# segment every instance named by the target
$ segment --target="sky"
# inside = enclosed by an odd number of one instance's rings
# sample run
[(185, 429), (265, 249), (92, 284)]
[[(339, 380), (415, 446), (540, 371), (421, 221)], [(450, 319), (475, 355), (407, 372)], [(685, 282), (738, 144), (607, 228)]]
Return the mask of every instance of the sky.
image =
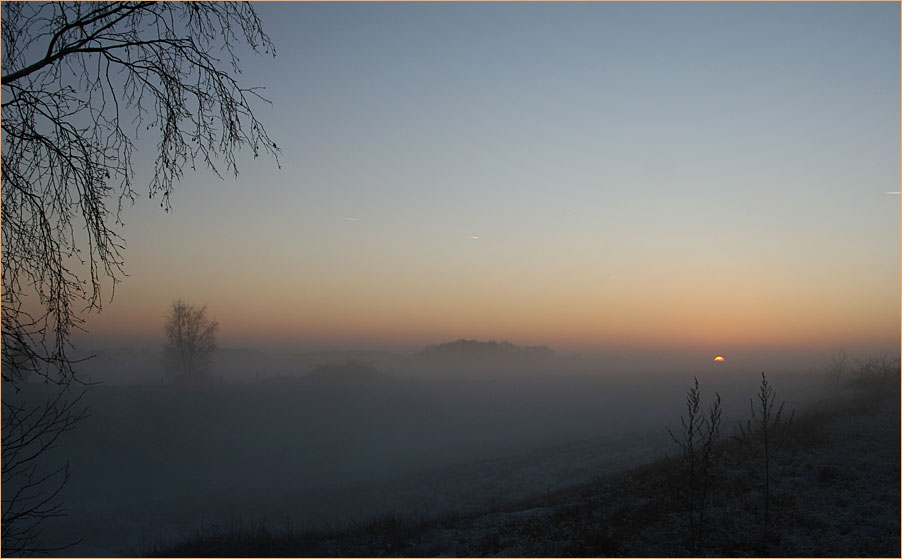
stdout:
[(713, 355), (758, 349), (900, 349), (900, 198), (900, 145), (900, 7), (898, 3), (561, 3), (317, 4), (280, 2), (255, 5), (279, 55), (242, 57), (243, 83), (267, 88), (257, 114), (281, 149), (281, 168), (268, 158), (239, 157), (240, 176), (221, 180), (208, 172), (187, 173), (172, 198), (173, 212), (163, 213), (158, 201), (139, 198), (124, 214), (126, 278), (101, 314), (88, 317), (89, 341), (163, 343), (163, 317), (175, 299), (205, 305), (220, 324), (220, 346), (298, 348), (411, 348), (463, 338), (506, 340), (570, 351), (610, 348), (687, 349)]

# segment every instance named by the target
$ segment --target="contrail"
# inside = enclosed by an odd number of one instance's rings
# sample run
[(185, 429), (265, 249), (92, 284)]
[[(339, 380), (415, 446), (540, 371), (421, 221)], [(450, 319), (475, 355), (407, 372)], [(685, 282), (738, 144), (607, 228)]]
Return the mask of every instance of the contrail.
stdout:
[(902, 194), (902, 192), (898, 191), (888, 191), (884, 193), (888, 195), (898, 195)]
[(470, 238), (475, 240), (479, 240), (481, 238), (478, 236), (470, 236)]
[(343, 220), (352, 221), (357, 221), (358, 219), (354, 217), (343, 217)]

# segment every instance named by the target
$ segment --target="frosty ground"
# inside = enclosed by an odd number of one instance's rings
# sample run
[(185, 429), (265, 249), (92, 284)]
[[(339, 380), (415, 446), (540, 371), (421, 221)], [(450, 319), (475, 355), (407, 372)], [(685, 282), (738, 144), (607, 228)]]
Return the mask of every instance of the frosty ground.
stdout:
[[(678, 429), (690, 375), (544, 374), (426, 378), (384, 373), (371, 367), (352, 364), (240, 383), (215, 383), (189, 389), (164, 383), (124, 386), (100, 384), (87, 392), (91, 416), (63, 441), (56, 457), (70, 461), (72, 478), (63, 495), (70, 514), (47, 526), (47, 542), (75, 542), (66, 555), (112, 556), (157, 553), (170, 555), (678, 555), (687, 552), (685, 503), (680, 500), (679, 450), (668, 436), (667, 427)], [(737, 423), (745, 421), (760, 375), (719, 371), (700, 378), (705, 404), (718, 392), (724, 400), (723, 440), (714, 466), (701, 552), (724, 555), (808, 555), (881, 554), (898, 549), (899, 412), (881, 396), (898, 393), (898, 372), (889, 390), (828, 390), (822, 373), (771, 375), (781, 401), (798, 413), (772, 482), (770, 524), (790, 531), (771, 530), (765, 548), (761, 536), (761, 477), (756, 446), (735, 438)]]
[[(679, 460), (664, 458), (568, 488), (477, 512), (431, 516), (389, 515), (340, 528), (306, 532), (259, 523), (235, 523), (206, 528), (175, 544), (149, 547), (148, 552), (165, 555), (372, 556), (679, 556), (688, 554), (686, 512), (680, 489)], [(762, 487), (755, 452), (741, 439), (727, 439), (718, 450), (708, 514), (697, 555), (720, 556), (897, 556), (900, 552), (900, 412), (898, 394), (891, 392), (889, 399), (856, 393), (821, 402), (795, 417), (792, 435), (778, 452), (773, 475), (770, 534), (762, 542)]]

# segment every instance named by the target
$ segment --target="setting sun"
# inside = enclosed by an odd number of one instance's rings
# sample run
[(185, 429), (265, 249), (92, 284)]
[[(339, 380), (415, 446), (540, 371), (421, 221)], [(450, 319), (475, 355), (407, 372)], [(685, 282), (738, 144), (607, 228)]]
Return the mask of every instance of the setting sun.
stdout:
[(725, 361), (725, 358), (721, 356), (716, 356), (714, 359), (715, 362), (721, 362)]

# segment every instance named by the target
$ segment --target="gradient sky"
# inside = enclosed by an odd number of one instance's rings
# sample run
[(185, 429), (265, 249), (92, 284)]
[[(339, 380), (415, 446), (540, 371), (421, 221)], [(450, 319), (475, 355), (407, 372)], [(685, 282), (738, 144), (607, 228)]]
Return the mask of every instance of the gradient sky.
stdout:
[(413, 347), (465, 337), (548, 345), (562, 350), (609, 347), (700, 348), (717, 353), (744, 348), (896, 348), (900, 339), (900, 198), (900, 154), (900, 7), (898, 3), (770, 3), (314, 4), (258, 3), (257, 8), (279, 56), (242, 58), (245, 85), (264, 85), (272, 107), (260, 104), (259, 115), (282, 150), (282, 170), (271, 161), (242, 158), (240, 177), (221, 181), (208, 173), (188, 174), (173, 197), (174, 212), (167, 214), (145, 197), (125, 213), (126, 279), (102, 314), (88, 319), (92, 339), (160, 341), (166, 307), (176, 298), (206, 305), (221, 324), (221, 345), (299, 347)]

